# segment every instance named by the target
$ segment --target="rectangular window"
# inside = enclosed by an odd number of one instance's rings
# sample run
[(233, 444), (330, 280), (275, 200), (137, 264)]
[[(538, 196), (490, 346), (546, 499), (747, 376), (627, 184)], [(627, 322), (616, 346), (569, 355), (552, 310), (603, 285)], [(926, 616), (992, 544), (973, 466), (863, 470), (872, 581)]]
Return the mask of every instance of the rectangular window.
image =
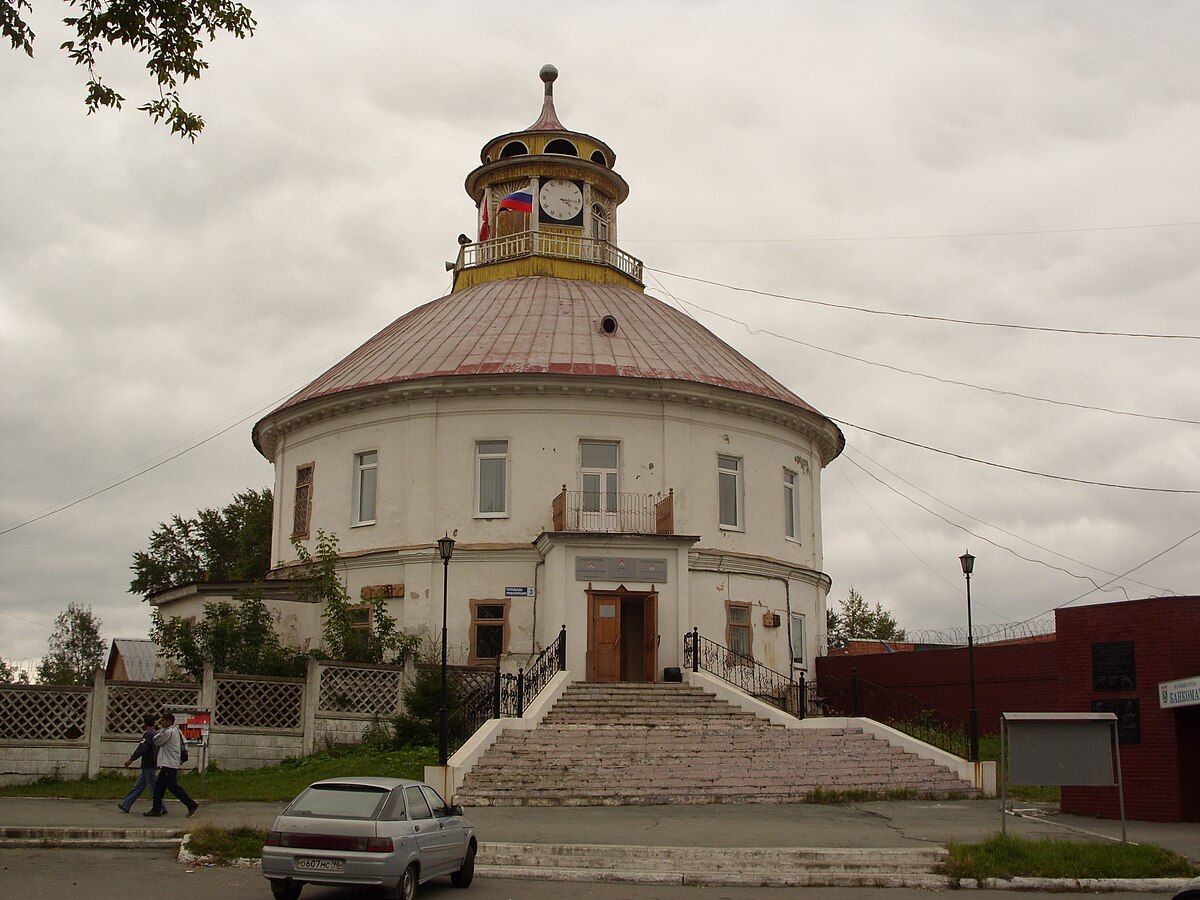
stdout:
[(580, 446), (582, 508), (585, 513), (606, 513), (615, 516), (618, 510), (618, 468), (619, 444), (615, 442), (581, 441)]
[(785, 536), (793, 541), (797, 539), (798, 504), (797, 473), (784, 468), (783, 490), (784, 498), (784, 522)]
[(742, 487), (741, 482), (742, 460), (736, 457), (718, 456), (719, 518), (719, 524), (721, 528), (742, 529)]
[(504, 440), (476, 441), (477, 516), (486, 517), (490, 516), (501, 517), (507, 515), (507, 478), (508, 442)]
[(727, 606), (727, 636), (728, 646), (734, 655), (731, 662), (744, 664), (752, 658), (752, 643), (751, 610), (750, 604), (729, 602)]
[(508, 630), (508, 601), (490, 600), (471, 600), (472, 623), (470, 664), (490, 663), (494, 664), (507, 650)]
[(352, 658), (356, 655), (364, 659), (370, 644), (372, 635), (373, 613), (372, 605), (364, 605), (351, 606), (348, 610), (350, 621), (350, 632), (348, 636), (348, 649)]
[(294, 517), (292, 537), (299, 539), (307, 539), (309, 535), (315, 462), (297, 466), (294, 500)]
[(378, 454), (376, 450), (354, 454), (354, 491), (352, 503), (352, 525), (374, 524), (376, 516)]
[(802, 666), (806, 665), (805, 644), (805, 616), (794, 612), (791, 617), (791, 637), (793, 665)]

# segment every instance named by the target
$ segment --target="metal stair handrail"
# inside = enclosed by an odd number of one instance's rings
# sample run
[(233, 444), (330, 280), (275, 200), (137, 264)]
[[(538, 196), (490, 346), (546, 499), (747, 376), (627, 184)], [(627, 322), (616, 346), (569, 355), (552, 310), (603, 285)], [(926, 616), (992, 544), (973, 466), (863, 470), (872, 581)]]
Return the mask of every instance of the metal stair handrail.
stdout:
[(798, 718), (822, 714), (820, 701), (817, 696), (815, 684), (806, 683), (803, 675), (798, 679), (791, 678), (756, 661), (751, 657), (728, 648), (700, 635), (697, 627), (683, 635), (684, 664), (694, 672), (704, 671), (729, 683), (755, 698), (768, 703)]

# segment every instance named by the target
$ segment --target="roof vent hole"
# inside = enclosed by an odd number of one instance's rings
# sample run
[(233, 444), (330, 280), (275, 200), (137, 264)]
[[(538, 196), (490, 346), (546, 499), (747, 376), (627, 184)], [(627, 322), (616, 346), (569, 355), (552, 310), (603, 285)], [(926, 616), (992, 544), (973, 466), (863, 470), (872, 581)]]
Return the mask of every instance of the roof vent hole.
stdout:
[(603, 333), (609, 335), (615, 334), (618, 328), (618, 322), (612, 315), (605, 315), (601, 321), (601, 328)]

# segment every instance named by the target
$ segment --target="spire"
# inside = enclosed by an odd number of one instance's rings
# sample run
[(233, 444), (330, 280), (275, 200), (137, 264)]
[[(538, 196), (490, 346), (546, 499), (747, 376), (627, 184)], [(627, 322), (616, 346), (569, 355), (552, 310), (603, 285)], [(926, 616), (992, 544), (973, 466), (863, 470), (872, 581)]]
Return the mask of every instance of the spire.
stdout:
[(554, 107), (553, 96), (553, 82), (558, 78), (558, 70), (552, 64), (546, 64), (540, 69), (539, 76), (545, 85), (543, 108), (539, 118), (526, 130), (530, 131), (545, 130), (551, 131), (555, 130), (562, 131), (566, 130), (558, 118)]

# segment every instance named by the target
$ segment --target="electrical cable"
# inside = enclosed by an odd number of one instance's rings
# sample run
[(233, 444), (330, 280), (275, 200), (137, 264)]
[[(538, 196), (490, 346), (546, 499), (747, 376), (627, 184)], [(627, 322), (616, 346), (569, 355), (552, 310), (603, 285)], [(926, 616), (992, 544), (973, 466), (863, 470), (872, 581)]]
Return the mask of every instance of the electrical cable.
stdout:
[[(972, 515), (935, 496), (909, 481), (859, 449), (847, 447), (847, 451), (867, 459), (875, 466), (926, 497), (954, 512), (984, 526), (991, 528), (1057, 557), (1091, 569), (1114, 578), (1122, 577), (1102, 568), (1074, 558), (1041, 545), (1036, 542)], [(1156, 592), (1162, 592), (1164, 589), (1128, 578), (1132, 583)]]
[(1007, 396), (1054, 405), (1131, 417), (1182, 424), (1200, 425), (1200, 420), (1157, 415), (1109, 408), (1031, 395), (942, 377), (870, 360), (820, 346), (768, 329), (756, 328), (741, 320), (713, 310), (671, 294), (677, 301), (715, 317), (742, 326), (751, 336), (765, 334), (782, 340), (845, 359), (899, 373), (926, 379), (945, 384), (969, 388), (1002, 396)]
[(1200, 490), (1139, 486), (1097, 481), (1052, 474), (1003, 464), (951, 452), (877, 431), (830, 416), (826, 416), (833, 422), (906, 445), (962, 460), (1001, 469), (1060, 481), (1125, 490), (1158, 493), (1193, 495), (1200, 494)]
[(734, 291), (830, 308), (881, 316), (965, 325), (1036, 332), (1093, 336), (1185, 340), (1200, 340), (1200, 335), (1120, 332), (1038, 326), (964, 319), (876, 309), (794, 296), (732, 285), (712, 280), (694, 277), (646, 266), (646, 270), (685, 280)]
[(928, 234), (863, 236), (789, 238), (707, 239), (702, 238), (690, 239), (683, 238), (653, 239), (625, 238), (623, 243), (691, 244), (696, 243), (743, 244), (756, 243), (815, 243), (904, 241), (996, 237), (1031, 236), (1106, 232), (1166, 228), (1191, 227), (1200, 225), (1200, 221), (1177, 222), (1072, 228), (987, 232), (942, 233)]

